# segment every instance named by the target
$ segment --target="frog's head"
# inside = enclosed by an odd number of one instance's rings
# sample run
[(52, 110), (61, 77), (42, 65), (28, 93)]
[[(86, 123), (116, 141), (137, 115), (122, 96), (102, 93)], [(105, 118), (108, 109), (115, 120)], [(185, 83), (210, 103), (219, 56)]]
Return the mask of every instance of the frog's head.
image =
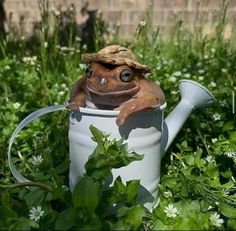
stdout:
[(100, 105), (106, 105), (109, 107), (115, 107), (128, 100), (139, 91), (139, 82), (140, 78), (144, 78), (143, 75), (145, 73), (150, 72), (150, 68), (137, 62), (135, 57), (131, 51), (126, 48), (122, 47), (118, 45), (113, 45), (104, 48), (97, 53), (91, 54), (83, 54), (83, 61), (90, 64), (86, 71), (87, 81), (87, 89), (90, 96), (95, 104)]

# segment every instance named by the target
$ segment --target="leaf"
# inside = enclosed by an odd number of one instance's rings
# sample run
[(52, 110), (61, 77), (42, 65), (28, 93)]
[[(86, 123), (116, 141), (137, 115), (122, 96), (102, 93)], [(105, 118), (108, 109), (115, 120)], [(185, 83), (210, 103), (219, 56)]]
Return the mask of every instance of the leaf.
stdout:
[(17, 216), (16, 212), (14, 211), (9, 207), (0, 206), (0, 217), (1, 219), (5, 219), (11, 217), (16, 218)]
[(14, 224), (13, 225), (11, 228), (13, 230), (31, 230), (31, 228), (38, 229), (39, 227), (38, 223), (34, 221), (28, 219), (24, 217), (20, 217), (16, 220), (18, 221)]
[(77, 184), (75, 188), (72, 196), (73, 204), (76, 208), (79, 207), (84, 207), (88, 209), (89, 211), (93, 211), (96, 209), (99, 202), (100, 197), (99, 186), (97, 182), (94, 182), (92, 178), (88, 176), (84, 176), (86, 177), (81, 178), (79, 182)]
[(111, 202), (114, 203), (119, 203), (125, 200), (127, 196), (126, 191), (126, 187), (122, 182), (120, 175), (119, 177), (117, 177), (112, 188), (112, 193)]
[(227, 223), (227, 230), (235, 230), (236, 228), (236, 219), (229, 219)]
[(132, 181), (128, 181), (127, 184), (127, 201), (130, 203), (134, 202), (136, 198), (139, 191), (140, 185), (140, 180), (130, 180)]
[(68, 170), (70, 162), (67, 158), (63, 163), (54, 168), (54, 173), (58, 175), (63, 173)]
[(137, 205), (129, 208), (127, 207), (121, 207), (118, 211), (118, 217), (120, 217), (122, 221), (123, 220), (124, 220), (125, 226), (130, 230), (134, 230), (139, 229), (141, 225), (143, 222), (143, 217), (145, 216), (146, 212), (146, 208), (142, 205)]
[(73, 227), (77, 219), (77, 210), (75, 208), (71, 207), (61, 212), (58, 217), (56, 221), (55, 228), (57, 230), (67, 230)]
[(221, 203), (219, 207), (222, 214), (227, 217), (230, 218), (236, 218), (236, 208), (229, 205), (225, 203)]
[(93, 136), (92, 139), (99, 145), (101, 145), (103, 141), (103, 139), (108, 137), (108, 134), (106, 134), (101, 131), (92, 125), (91, 124), (89, 128)]
[(225, 122), (222, 130), (224, 131), (228, 131), (234, 129), (234, 122), (232, 121), (229, 121)]
[(230, 138), (231, 142), (236, 143), (236, 131), (234, 131), (230, 133)]
[(153, 230), (170, 230), (170, 227), (162, 222), (160, 219), (156, 219), (154, 222), (152, 229)]
[(46, 192), (40, 189), (33, 189), (33, 190), (24, 196), (24, 199), (29, 208), (33, 206), (37, 206), (38, 205), (42, 202), (46, 195)]
[(127, 144), (123, 143), (122, 139), (118, 140), (114, 139), (110, 140), (108, 139), (108, 135), (102, 132), (93, 126), (91, 124), (90, 128), (93, 135), (93, 140), (97, 142), (97, 146), (94, 151), (89, 157), (87, 163), (85, 164), (86, 174), (92, 177), (97, 180), (101, 179), (102, 180), (111, 174), (112, 168), (119, 168), (127, 165), (133, 161), (139, 160), (143, 160), (143, 155), (139, 155), (134, 152), (129, 152), (128, 149)]

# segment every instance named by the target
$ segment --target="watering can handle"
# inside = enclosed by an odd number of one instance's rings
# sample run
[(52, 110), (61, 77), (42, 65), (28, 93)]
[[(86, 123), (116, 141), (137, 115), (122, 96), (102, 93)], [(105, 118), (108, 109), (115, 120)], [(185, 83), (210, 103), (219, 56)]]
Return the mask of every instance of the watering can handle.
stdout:
[(11, 171), (13, 175), (18, 182), (29, 182), (31, 181), (21, 175), (17, 170), (12, 160), (11, 151), (12, 146), (15, 139), (17, 135), (23, 128), (34, 120), (42, 116), (43, 115), (48, 114), (48, 113), (62, 110), (66, 109), (66, 104), (62, 105), (59, 105), (51, 106), (44, 108), (38, 110), (28, 115), (26, 118), (21, 121), (14, 131), (10, 139), (8, 149), (8, 164)]

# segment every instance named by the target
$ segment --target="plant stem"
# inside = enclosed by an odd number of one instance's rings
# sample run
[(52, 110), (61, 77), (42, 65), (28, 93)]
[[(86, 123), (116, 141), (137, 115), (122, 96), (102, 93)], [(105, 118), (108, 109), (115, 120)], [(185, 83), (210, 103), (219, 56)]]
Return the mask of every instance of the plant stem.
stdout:
[(5, 189), (9, 188), (12, 189), (22, 187), (32, 186), (41, 188), (46, 191), (51, 192), (52, 190), (53, 189), (49, 186), (45, 184), (38, 182), (20, 182), (22, 183), (18, 183), (6, 185), (0, 184), (0, 188), (5, 188)]
[(196, 129), (197, 132), (202, 141), (203, 144), (206, 150), (208, 155), (209, 155), (209, 150), (207, 146), (206, 141), (202, 135), (199, 129)]

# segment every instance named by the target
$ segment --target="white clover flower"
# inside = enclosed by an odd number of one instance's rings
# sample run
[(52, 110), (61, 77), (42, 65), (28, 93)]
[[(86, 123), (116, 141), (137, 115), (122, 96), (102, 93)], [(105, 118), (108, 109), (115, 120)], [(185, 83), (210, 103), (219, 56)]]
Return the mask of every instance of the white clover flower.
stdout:
[(208, 59), (210, 57), (208, 55), (204, 55), (204, 59)]
[(32, 207), (32, 208), (29, 212), (29, 217), (30, 219), (35, 221), (39, 221), (42, 216), (43, 216), (44, 212), (41, 207), (42, 206), (38, 206), (36, 207)]
[(40, 165), (38, 164), (42, 163), (43, 159), (41, 155), (37, 155), (39, 156), (32, 156), (32, 161), (31, 161), (33, 165)]
[(216, 83), (212, 81), (210, 84), (212, 87), (216, 87)]
[(220, 215), (215, 212), (216, 213), (212, 214), (211, 215), (209, 218), (213, 226), (217, 227), (221, 227), (224, 222), (224, 220), (222, 219), (220, 219)]
[(169, 205), (165, 207), (164, 211), (167, 217), (171, 217), (169, 218), (173, 217), (173, 218), (177, 216), (178, 211), (177, 208), (174, 207), (173, 204), (169, 204)]
[(13, 108), (16, 109), (20, 109), (18, 108), (22, 105), (18, 102), (14, 102), (16, 103), (13, 103)]
[(214, 113), (213, 115), (213, 119), (216, 121), (221, 119), (221, 115), (218, 113)]
[(173, 95), (177, 95), (179, 93), (176, 91), (171, 91), (172, 96)]
[(227, 69), (223, 68), (220, 70), (224, 73), (228, 72), (227, 71)]
[(169, 198), (173, 196), (171, 191), (166, 191), (163, 193), (164, 197)]

